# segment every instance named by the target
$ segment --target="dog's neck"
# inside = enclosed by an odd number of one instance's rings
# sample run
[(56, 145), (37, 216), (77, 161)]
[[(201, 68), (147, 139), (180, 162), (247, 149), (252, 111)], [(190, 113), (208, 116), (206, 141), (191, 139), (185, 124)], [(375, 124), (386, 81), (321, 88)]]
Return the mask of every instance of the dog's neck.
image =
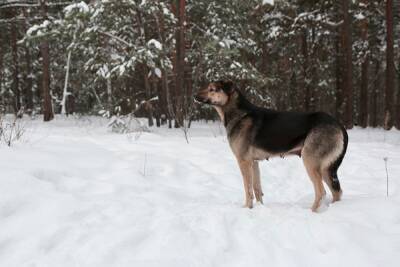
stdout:
[(240, 99), (238, 98), (242, 97), (239, 92), (235, 91), (230, 95), (230, 96), (227, 104), (223, 106), (214, 106), (220, 117), (222, 122), (223, 122), (226, 129), (228, 134), (233, 127), (245, 116), (248, 114), (245, 110), (238, 108)]
[(218, 106), (213, 106), (214, 108), (217, 112), (222, 122), (224, 123), (224, 113), (222, 107)]

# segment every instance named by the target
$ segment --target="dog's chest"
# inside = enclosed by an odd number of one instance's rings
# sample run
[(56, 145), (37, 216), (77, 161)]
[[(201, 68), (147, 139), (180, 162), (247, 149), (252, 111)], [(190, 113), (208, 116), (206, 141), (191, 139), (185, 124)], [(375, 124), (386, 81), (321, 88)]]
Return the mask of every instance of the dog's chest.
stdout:
[(275, 154), (264, 150), (253, 146), (250, 146), (248, 154), (249, 157), (254, 160), (263, 160), (268, 159), (272, 157), (277, 156)]
[(242, 138), (229, 138), (229, 143), (232, 151), (238, 159), (247, 160), (264, 160), (277, 155), (256, 147), (250, 144), (249, 139), (241, 137)]

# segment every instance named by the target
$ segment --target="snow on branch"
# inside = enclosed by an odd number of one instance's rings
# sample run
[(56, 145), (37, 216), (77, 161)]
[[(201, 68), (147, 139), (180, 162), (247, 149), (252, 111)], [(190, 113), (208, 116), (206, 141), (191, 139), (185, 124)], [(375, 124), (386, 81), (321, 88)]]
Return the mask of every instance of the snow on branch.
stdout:
[(25, 21), (26, 19), (26, 17), (25, 17), (20, 16), (16, 17), (8, 19), (0, 19), (0, 23), (11, 23), (19, 21)]
[(264, 0), (262, 1), (265, 6), (265, 4), (274, 5), (274, 0)]
[(133, 46), (134, 45), (130, 43), (119, 37), (108, 32), (100, 31), (98, 31), (99, 33), (116, 40), (125, 45), (129, 47)]
[[(35, 1), (31, 1), (28, 0), (24, 1), (9, 1), (1, 2), (0, 5), (0, 9), (11, 8), (21, 7), (23, 8), (38, 7), (41, 5), (40, 4), (39, 0)], [(54, 6), (69, 5), (75, 3), (70, 1), (64, 2), (59, 1), (61, 2), (47, 3), (46, 2), (46, 6)]]
[(147, 44), (150, 46), (153, 46), (159, 50), (162, 50), (162, 44), (158, 41), (154, 39), (150, 39), (152, 40), (149, 40)]

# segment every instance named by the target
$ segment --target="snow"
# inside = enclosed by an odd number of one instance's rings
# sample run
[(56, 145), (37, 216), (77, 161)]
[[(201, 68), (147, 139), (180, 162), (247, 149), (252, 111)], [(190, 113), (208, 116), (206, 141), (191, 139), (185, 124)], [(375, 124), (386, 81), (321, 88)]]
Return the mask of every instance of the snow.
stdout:
[[(388, 132), (378, 129), (351, 129), (348, 152), (338, 174), (344, 191), (343, 201), (331, 205), (317, 214), (310, 212), (313, 197), (312, 186), (298, 157), (277, 158), (260, 163), (264, 193), (264, 205), (258, 204), (251, 210), (242, 207), (244, 197), (241, 177), (220, 123), (193, 123), (187, 144), (180, 129), (153, 128), (151, 133), (117, 134), (106, 131), (107, 119), (94, 117), (68, 118), (57, 117), (54, 121), (47, 123), (36, 120), (25, 119), (27, 133), (11, 147), (0, 146), (0, 266), (246, 266), (398, 266), (400, 248), (400, 132), (393, 130)], [(388, 157), (389, 197), (386, 197), (386, 176), (383, 157)]]
[(154, 71), (158, 78), (161, 78), (162, 77), (162, 73), (160, 69), (159, 68), (155, 68)]
[(42, 32), (39, 30), (45, 29), (50, 25), (50, 21), (46, 20), (45, 20), (40, 24), (36, 24), (31, 26), (26, 32), (27, 36), (32, 36), (33, 33), (36, 33), (37, 36), (42, 35)]
[(264, 5), (267, 4), (274, 5), (274, 0), (262, 0), (262, 2)]
[(364, 20), (365, 18), (365, 16), (360, 12), (356, 14), (354, 14), (355, 19), (358, 20)]
[(162, 50), (162, 44), (158, 41), (154, 39), (152, 39), (148, 41), (148, 46), (155, 45), (153, 46), (159, 50)]
[(279, 31), (282, 29), (278, 26), (273, 26), (270, 30), (268, 37), (272, 39), (275, 38), (279, 35)]
[(64, 8), (64, 11), (67, 16), (73, 11), (76, 9), (77, 10), (82, 13), (88, 13), (89, 11), (89, 6), (84, 2), (82, 1), (78, 3), (71, 4)]
[(27, 35), (30, 36), (31, 36), (33, 32), (35, 32), (42, 27), (40, 26), (42, 25), (35, 24), (37, 25), (32, 25), (27, 31)]

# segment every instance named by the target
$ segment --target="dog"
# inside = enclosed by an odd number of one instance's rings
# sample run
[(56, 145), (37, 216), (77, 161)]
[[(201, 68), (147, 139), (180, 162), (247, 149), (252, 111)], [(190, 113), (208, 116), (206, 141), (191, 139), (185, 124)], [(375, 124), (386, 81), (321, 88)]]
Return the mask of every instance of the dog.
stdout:
[(323, 181), (328, 185), (333, 197), (333, 202), (339, 201), (342, 195), (342, 191), (338, 177), (337, 171), (345, 155), (348, 142), (348, 136), (345, 128), (336, 119), (324, 112), (305, 113), (301, 112), (282, 112), (271, 109), (259, 107), (249, 102), (232, 81), (217, 81), (211, 83), (203, 89), (198, 91), (194, 98), (199, 103), (213, 105), (225, 127), (230, 147), (237, 160), (243, 178), (245, 195), (245, 207), (252, 208), (255, 194), (256, 201), (262, 203), (263, 192), (261, 187), (259, 166), (258, 161), (277, 156), (284, 157), (288, 155), (296, 155), (301, 157), (314, 188), (315, 198), (311, 208), (313, 212), (317, 211), (326, 193), (323, 185)]

